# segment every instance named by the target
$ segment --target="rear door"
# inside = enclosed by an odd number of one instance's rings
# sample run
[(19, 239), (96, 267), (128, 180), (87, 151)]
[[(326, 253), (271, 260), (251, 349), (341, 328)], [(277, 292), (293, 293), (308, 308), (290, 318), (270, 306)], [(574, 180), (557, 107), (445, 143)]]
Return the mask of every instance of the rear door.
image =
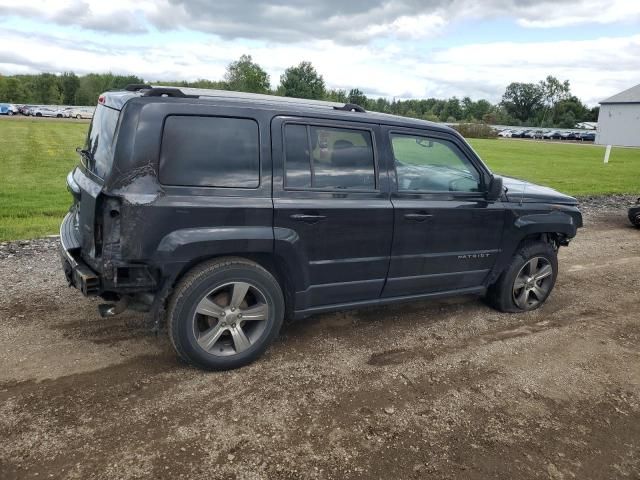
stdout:
[(110, 172), (114, 157), (113, 148), (120, 111), (105, 105), (98, 105), (95, 116), (90, 125), (88, 132), (84, 149), (80, 150), (81, 156), (81, 163), (68, 180), (75, 198), (79, 201), (77, 214), (81, 245), (83, 257), (92, 267), (99, 270), (99, 264), (96, 259), (100, 254), (101, 231), (96, 231), (99, 227), (101, 221), (98, 202), (98, 198), (102, 190), (104, 180)]
[(481, 287), (500, 251), (504, 218), (504, 210), (500, 202), (488, 202), (485, 195), (489, 174), (466, 145), (455, 136), (445, 133), (383, 127), (387, 155), (392, 165), (392, 201), (394, 208), (394, 237), (388, 278), (382, 297), (415, 295)]
[[(274, 225), (277, 237), (289, 236), (296, 245), (307, 281), (296, 286), (296, 311), (314, 307), (374, 299), (380, 296), (387, 274), (393, 227), (393, 210), (389, 195), (387, 171), (381, 174), (378, 165), (377, 144), (380, 134), (379, 125), (346, 123), (337, 121), (289, 117), (276, 117), (272, 122)], [(276, 242), (276, 251), (281, 255), (287, 255), (281, 242)]]

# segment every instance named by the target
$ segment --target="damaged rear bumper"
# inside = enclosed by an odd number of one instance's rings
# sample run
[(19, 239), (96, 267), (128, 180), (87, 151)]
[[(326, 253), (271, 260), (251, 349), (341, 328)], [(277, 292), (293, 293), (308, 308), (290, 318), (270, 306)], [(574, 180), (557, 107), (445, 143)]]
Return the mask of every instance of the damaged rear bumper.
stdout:
[(107, 258), (101, 258), (99, 262), (102, 266), (98, 272), (91, 265), (82, 259), (80, 237), (77, 225), (75, 213), (72, 209), (63, 219), (60, 229), (60, 242), (59, 249), (64, 273), (69, 285), (78, 289), (86, 296), (110, 296), (110, 297), (147, 292), (155, 292), (159, 286), (159, 272), (150, 268), (147, 264), (123, 262), (114, 255)]
[(74, 215), (70, 212), (64, 218), (60, 228), (60, 242), (59, 249), (63, 270), (66, 278), (69, 285), (79, 289), (86, 296), (95, 296), (100, 294), (101, 290), (101, 280), (99, 275), (95, 272), (84, 262), (80, 256), (80, 242), (78, 236), (77, 230), (74, 224)]

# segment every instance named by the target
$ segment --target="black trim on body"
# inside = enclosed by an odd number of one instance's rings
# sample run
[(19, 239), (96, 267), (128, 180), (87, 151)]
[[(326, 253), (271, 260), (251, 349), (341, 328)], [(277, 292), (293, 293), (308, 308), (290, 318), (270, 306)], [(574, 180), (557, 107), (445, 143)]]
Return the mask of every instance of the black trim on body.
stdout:
[(371, 300), (348, 302), (309, 308), (295, 311), (295, 319), (301, 319), (313, 314), (330, 312), (334, 311), (358, 308), (381, 306), (397, 303), (410, 302), (422, 300), (442, 298), (446, 297), (464, 295), (482, 295), (487, 292), (485, 286), (474, 287), (413, 295), (383, 298), (379, 298)]

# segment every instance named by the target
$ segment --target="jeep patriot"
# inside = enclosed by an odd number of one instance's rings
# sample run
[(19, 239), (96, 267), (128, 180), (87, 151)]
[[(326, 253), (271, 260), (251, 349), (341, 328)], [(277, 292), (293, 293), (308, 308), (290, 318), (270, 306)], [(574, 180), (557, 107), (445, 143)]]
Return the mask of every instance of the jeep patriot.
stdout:
[(245, 365), (261, 355), (277, 335), (285, 318), (298, 319), (322, 312), (468, 294), (482, 296), (492, 307), (505, 312), (521, 312), (539, 308), (551, 294), (558, 272), (557, 249), (572, 240), (583, 221), (575, 199), (546, 187), (494, 175), (457, 131), (445, 126), (425, 121), (366, 111), (357, 105), (211, 90), (132, 85), (101, 95), (78, 164), (66, 178), (74, 203), (61, 225), (61, 256), (66, 279), (86, 296), (99, 296), (107, 302), (99, 307), (104, 317), (130, 308), (148, 312), (157, 325), (164, 322), (178, 356), (205, 369), (229, 369)]

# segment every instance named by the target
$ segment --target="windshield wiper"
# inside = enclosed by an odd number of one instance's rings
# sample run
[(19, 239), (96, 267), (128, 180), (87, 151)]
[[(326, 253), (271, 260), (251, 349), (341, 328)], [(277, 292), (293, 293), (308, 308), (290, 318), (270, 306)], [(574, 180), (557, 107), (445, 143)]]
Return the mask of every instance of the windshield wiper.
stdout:
[(80, 155), (83, 160), (85, 160), (85, 165), (87, 165), (91, 162), (93, 161), (93, 157), (92, 153), (88, 150), (81, 147), (76, 147), (76, 152)]
[(91, 152), (88, 150), (81, 147), (76, 147), (75, 151), (80, 154), (86, 156), (91, 157)]

